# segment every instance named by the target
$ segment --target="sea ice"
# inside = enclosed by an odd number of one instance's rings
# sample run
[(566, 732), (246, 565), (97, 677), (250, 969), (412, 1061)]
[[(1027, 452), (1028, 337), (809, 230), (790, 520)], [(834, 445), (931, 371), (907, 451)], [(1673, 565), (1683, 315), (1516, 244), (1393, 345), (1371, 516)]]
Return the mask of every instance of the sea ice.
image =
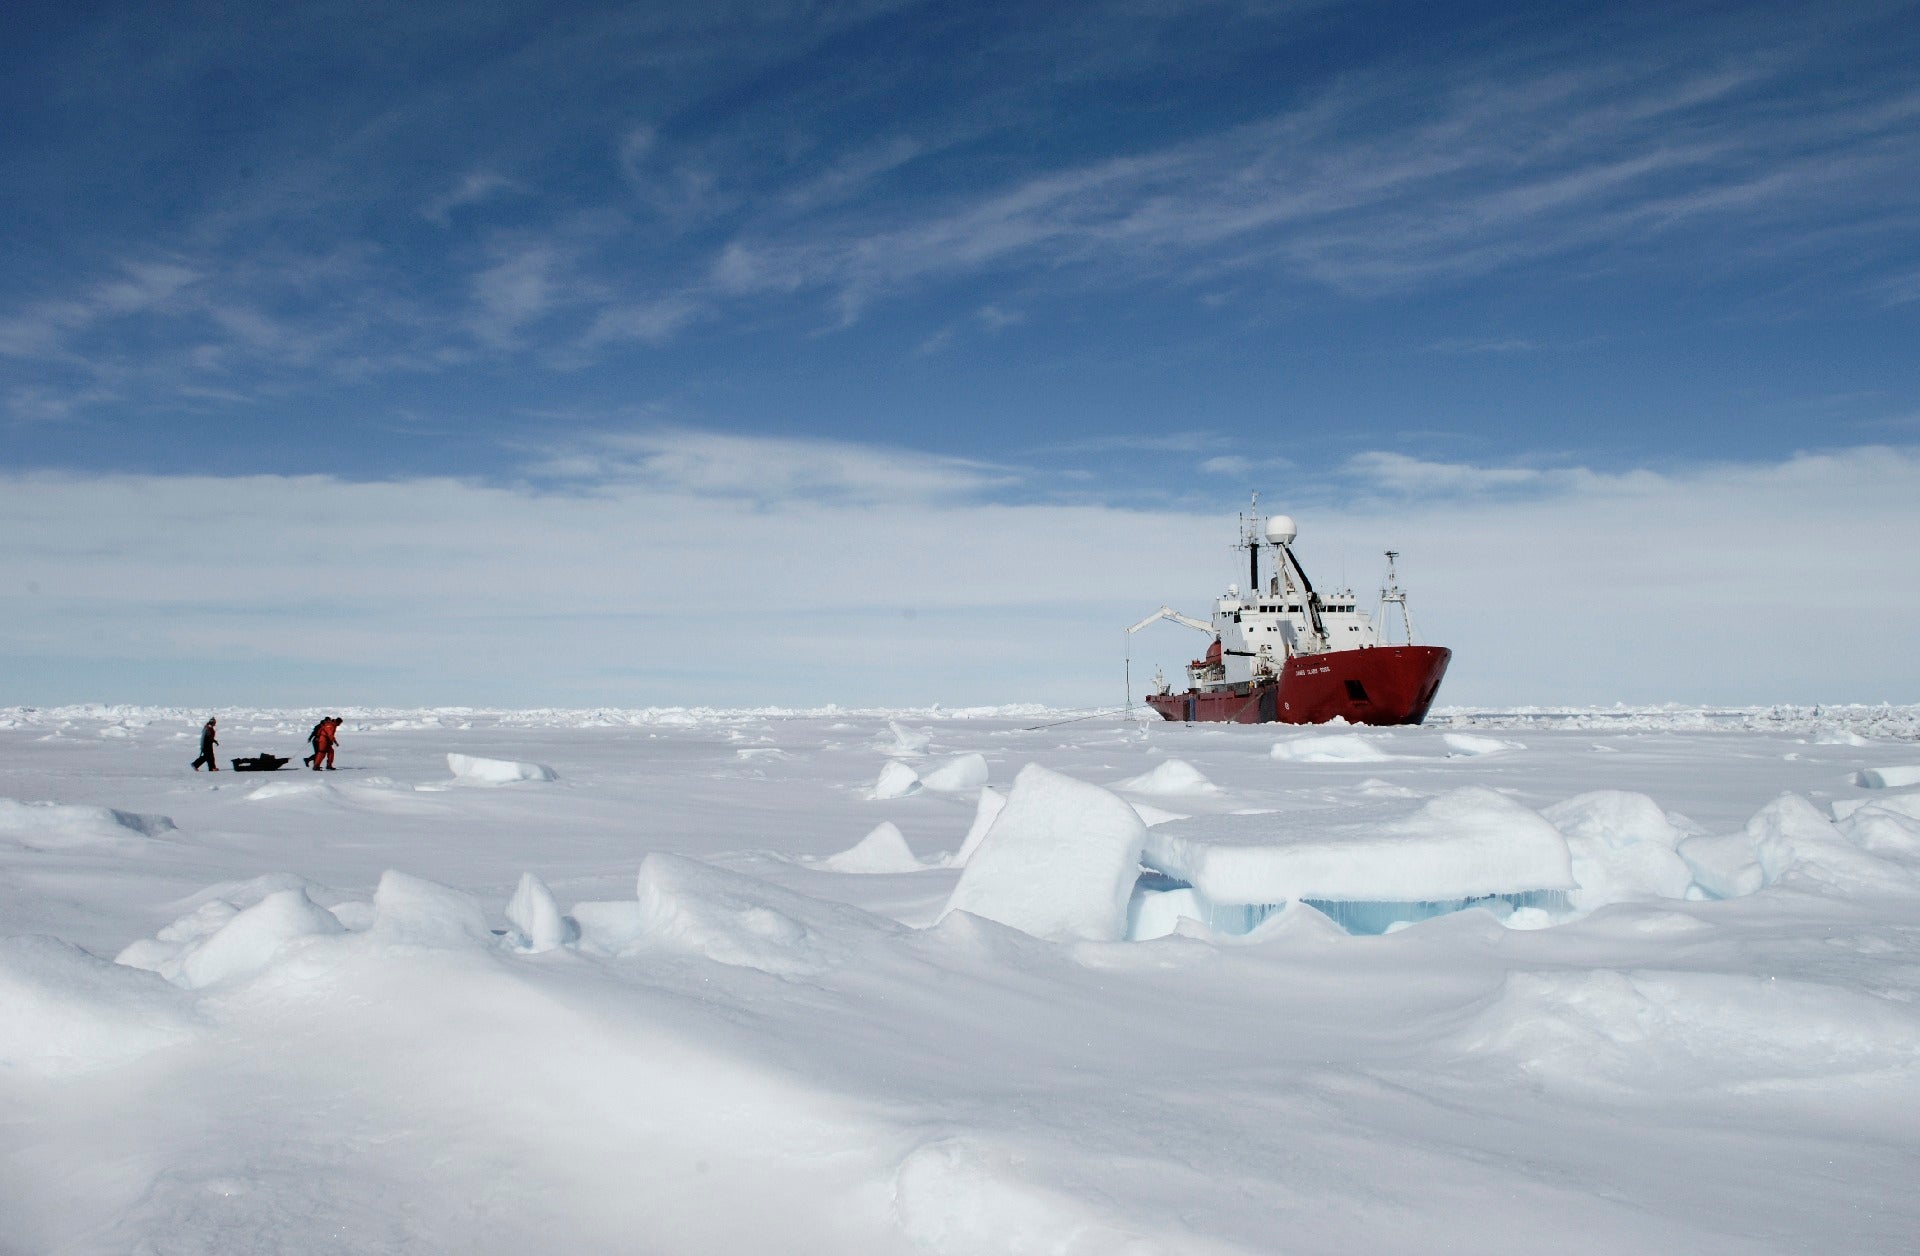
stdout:
[(881, 874), (919, 871), (923, 866), (908, 845), (900, 829), (891, 822), (882, 822), (853, 847), (817, 861), (819, 866), (838, 873)]
[(919, 776), (912, 768), (898, 761), (889, 761), (883, 767), (868, 796), (875, 800), (885, 800), (899, 798), (918, 791), (923, 786)]
[(1448, 732), (1442, 734), (1442, 740), (1449, 747), (1450, 755), (1458, 757), (1475, 757), (1512, 752), (1526, 749), (1522, 743), (1474, 734)]
[(960, 792), (985, 786), (989, 778), (989, 766), (984, 756), (977, 752), (957, 756), (921, 776), (921, 783), (925, 788), (938, 792)]
[(903, 757), (916, 757), (924, 753), (931, 741), (931, 733), (920, 730), (910, 729), (893, 720), (888, 722), (890, 737), (880, 743), (879, 747), (885, 754)]
[(466, 892), (410, 874), (390, 870), (382, 874), (373, 898), (374, 914), (369, 934), (391, 943), (438, 948), (454, 948), (477, 944), (491, 944), (494, 938), (478, 899)]
[(0, 797), (0, 834), (29, 849), (52, 850), (86, 846), (127, 846), (140, 844), (142, 839), (175, 830), (174, 822), (167, 816), (136, 813), (99, 806), (45, 802), (26, 802)]
[(1904, 765), (1861, 770), (1852, 778), (1857, 786), (1870, 789), (1903, 788), (1920, 784), (1920, 765)]
[(978, 797), (975, 814), (968, 831), (960, 847), (945, 860), (947, 867), (964, 867), (971, 858), (1005, 805), (1005, 796), (990, 786), (983, 786)]
[(1366, 735), (1351, 733), (1302, 736), (1276, 742), (1269, 750), (1270, 757), (1279, 761), (1306, 763), (1346, 763), (1383, 762), (1402, 757), (1384, 750), (1380, 744), (1392, 734)]
[(292, 797), (322, 796), (334, 793), (333, 787), (328, 782), (312, 780), (282, 780), (268, 782), (250, 791), (244, 798), (250, 802), (261, 802)]
[(1849, 810), (1844, 818), (1836, 821), (1836, 827), (1850, 841), (1869, 853), (1889, 858), (1914, 859), (1920, 855), (1920, 808), (1907, 808), (1870, 804)]
[(557, 773), (550, 767), (536, 763), (478, 757), (449, 752), (446, 757), (448, 765), (456, 778), (466, 781), (490, 784), (502, 784), (526, 781), (550, 782), (558, 779)]
[(1912, 1006), (1854, 990), (1760, 974), (1598, 970), (1583, 972), (1511, 972), (1495, 1000), (1457, 1038), (1466, 1056), (1503, 1057), (1540, 1081), (1637, 1087), (1724, 1087), (1735, 1093), (1756, 1083), (1879, 1069), (1912, 1069), (1920, 1033), (1920, 1013)]
[(777, 976), (815, 973), (842, 961), (856, 938), (900, 931), (900, 926), (849, 906), (811, 898), (752, 877), (679, 856), (654, 852), (642, 862), (636, 881), (637, 929), (620, 954), (656, 949), (700, 956), (728, 966), (757, 969)]
[(1566, 836), (1572, 859), (1572, 872), (1578, 887), (1568, 895), (1572, 905), (1588, 911), (1613, 902), (1646, 897), (1684, 898), (1694, 878), (1686, 863), (1673, 850), (1689, 833), (1666, 814), (1650, 796), (1634, 792), (1603, 790), (1582, 794), (1546, 808), (1542, 814)]
[(1156, 796), (1170, 796), (1218, 793), (1221, 789), (1190, 763), (1177, 758), (1166, 760), (1145, 773), (1116, 783), (1114, 789)]
[(260, 971), (272, 963), (285, 947), (298, 938), (341, 933), (345, 930), (333, 914), (313, 903), (302, 889), (292, 889), (274, 892), (239, 913), (209, 936), (182, 949), (171, 980), (185, 988), (196, 989)]
[(542, 880), (531, 872), (524, 872), (521, 877), (515, 892), (506, 909), (506, 917), (514, 932), (514, 940), (519, 950), (531, 953), (540, 953), (556, 949), (577, 935), (561, 913), (552, 893)]
[(1492, 790), (1476, 786), (1451, 791), (1425, 803), (1405, 799), (1362, 804), (1331, 814), (1315, 811), (1201, 817), (1154, 827), (1147, 834), (1144, 859), (1150, 866), (1193, 887), (1216, 904), (1281, 904), (1291, 899), (1422, 902), (1541, 891), (1565, 891), (1574, 888), (1567, 841), (1542, 815)]
[(1136, 878), (1147, 827), (1126, 801), (1100, 788), (1031, 763), (1019, 772), (1005, 806), (972, 854), (945, 910), (964, 911), (1001, 922), (1039, 937), (1062, 939), (1117, 940), (1125, 935), (1128, 904)]
[(74, 946), (48, 936), (0, 937), (0, 1073), (0, 1083), (21, 1075), (64, 1076), (115, 1066), (192, 1036), (197, 1029), (185, 995), (152, 974), (101, 960)]
[(1757, 812), (1738, 833), (1689, 837), (1676, 848), (1701, 888), (1718, 899), (1745, 896), (1775, 883), (1792, 870), (1820, 883), (1858, 885), (1884, 884), (1898, 870), (1850, 842), (1845, 834), (1804, 797), (1785, 793)]

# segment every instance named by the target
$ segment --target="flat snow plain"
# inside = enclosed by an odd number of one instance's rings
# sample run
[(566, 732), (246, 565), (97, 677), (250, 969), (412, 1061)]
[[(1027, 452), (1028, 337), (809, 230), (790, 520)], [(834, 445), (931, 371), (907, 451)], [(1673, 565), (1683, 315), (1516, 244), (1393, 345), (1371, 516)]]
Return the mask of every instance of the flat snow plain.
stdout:
[[(1427, 728), (1380, 731), (1174, 725), (1033, 711), (615, 712), (346, 711), (337, 773), (192, 774), (200, 712), (93, 707), (0, 711), (0, 1244), (6, 1252), (1301, 1253), (1915, 1252), (1920, 1236), (1920, 772), (1920, 709), (1439, 713)], [(1566, 912), (1462, 910), (1376, 936), (1353, 936), (1299, 903), (1232, 937), (1187, 922), (1151, 941), (1046, 940), (947, 906), (984, 786), (1004, 796), (1027, 764), (1117, 793), (1152, 827), (1331, 829), (1463, 790), (1566, 831), (1582, 883)], [(222, 755), (298, 754), (313, 713), (221, 712)], [(1672, 852), (1687, 841), (1735, 897), (1703, 898)], [(1019, 810), (1064, 824), (1060, 790)]]

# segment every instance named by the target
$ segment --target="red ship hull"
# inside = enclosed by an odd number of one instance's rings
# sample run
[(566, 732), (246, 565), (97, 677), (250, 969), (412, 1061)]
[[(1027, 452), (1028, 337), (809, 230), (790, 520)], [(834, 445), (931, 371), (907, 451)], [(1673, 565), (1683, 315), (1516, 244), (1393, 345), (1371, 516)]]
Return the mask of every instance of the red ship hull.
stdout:
[(1278, 680), (1256, 685), (1146, 696), (1147, 703), (1169, 721), (1318, 724), (1340, 717), (1353, 724), (1384, 725), (1420, 724), (1425, 718), (1450, 661), (1451, 650), (1427, 646), (1386, 646), (1295, 656), (1288, 659)]

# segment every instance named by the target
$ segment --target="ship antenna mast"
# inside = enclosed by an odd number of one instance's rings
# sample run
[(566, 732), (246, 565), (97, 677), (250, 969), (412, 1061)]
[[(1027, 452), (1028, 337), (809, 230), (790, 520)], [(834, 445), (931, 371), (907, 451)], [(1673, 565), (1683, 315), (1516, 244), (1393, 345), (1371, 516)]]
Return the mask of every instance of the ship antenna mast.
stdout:
[(1398, 586), (1395, 564), (1400, 552), (1389, 550), (1384, 552), (1388, 560), (1388, 567), (1385, 584), (1382, 588), (1378, 615), (1382, 640), (1387, 640), (1388, 622), (1386, 608), (1390, 605), (1398, 606), (1404, 627), (1407, 646), (1415, 642), (1415, 633), (1405, 591)]
[(1241, 516), (1242, 529), (1240, 545), (1236, 548), (1245, 547), (1249, 556), (1249, 573), (1248, 596), (1254, 598), (1260, 597), (1259, 563), (1258, 559), (1259, 547), (1262, 537), (1258, 507), (1258, 492), (1251, 493), (1251, 503), (1249, 511)]

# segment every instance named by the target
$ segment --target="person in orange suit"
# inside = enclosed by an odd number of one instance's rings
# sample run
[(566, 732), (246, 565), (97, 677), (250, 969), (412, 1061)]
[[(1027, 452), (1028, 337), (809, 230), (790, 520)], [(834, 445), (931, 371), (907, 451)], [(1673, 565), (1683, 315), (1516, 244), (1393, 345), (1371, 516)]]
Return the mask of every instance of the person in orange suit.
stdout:
[(315, 752), (311, 761), (313, 770), (322, 770), (323, 762), (326, 770), (335, 770), (333, 761), (338, 728), (342, 720), (338, 717), (329, 717), (316, 728), (314, 738)]

